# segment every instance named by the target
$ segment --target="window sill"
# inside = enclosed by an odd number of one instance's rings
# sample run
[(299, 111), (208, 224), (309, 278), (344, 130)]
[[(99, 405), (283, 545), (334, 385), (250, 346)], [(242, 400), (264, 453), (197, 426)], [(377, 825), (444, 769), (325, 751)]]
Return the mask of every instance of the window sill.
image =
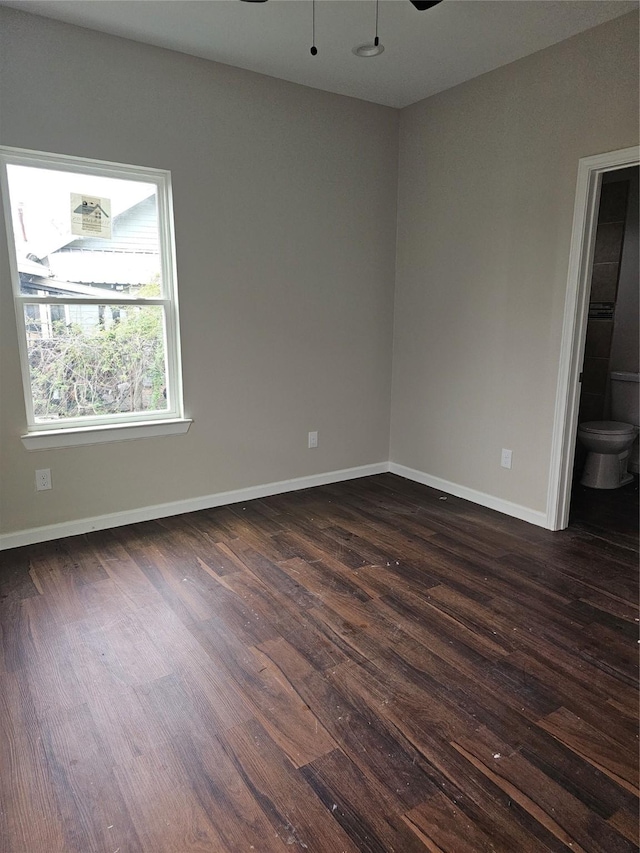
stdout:
[(122, 424), (116, 424), (35, 431), (21, 436), (22, 442), (27, 450), (37, 450), (106, 443), (152, 437), (184, 434), (189, 430), (192, 419), (172, 419)]

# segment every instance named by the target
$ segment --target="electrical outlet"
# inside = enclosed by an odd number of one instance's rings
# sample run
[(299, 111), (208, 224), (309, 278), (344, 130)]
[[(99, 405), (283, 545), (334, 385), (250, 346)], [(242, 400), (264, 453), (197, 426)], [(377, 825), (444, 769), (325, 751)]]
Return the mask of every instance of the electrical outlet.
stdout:
[(35, 471), (36, 485), (36, 490), (39, 491), (48, 490), (52, 489), (51, 473), (50, 469), (40, 469)]
[(308, 448), (310, 449), (318, 447), (318, 431), (310, 431), (308, 434)]
[(503, 448), (501, 454), (501, 466), (506, 469), (511, 469), (512, 465), (512, 450)]

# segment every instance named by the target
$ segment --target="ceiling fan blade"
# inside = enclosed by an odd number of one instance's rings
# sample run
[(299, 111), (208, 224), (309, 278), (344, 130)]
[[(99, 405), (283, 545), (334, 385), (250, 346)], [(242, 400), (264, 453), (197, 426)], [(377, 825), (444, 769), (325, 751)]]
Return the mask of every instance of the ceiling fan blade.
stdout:
[(429, 9), (439, 4), (443, 0), (410, 0), (413, 6), (420, 11), (424, 11)]

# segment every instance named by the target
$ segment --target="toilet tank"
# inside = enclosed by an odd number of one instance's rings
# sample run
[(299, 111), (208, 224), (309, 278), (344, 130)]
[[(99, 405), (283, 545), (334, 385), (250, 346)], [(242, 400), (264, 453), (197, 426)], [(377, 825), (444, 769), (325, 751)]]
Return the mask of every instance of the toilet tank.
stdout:
[(618, 371), (610, 373), (611, 407), (611, 414), (613, 420), (631, 424), (635, 426), (640, 425), (640, 404), (639, 400), (640, 374), (636, 373)]

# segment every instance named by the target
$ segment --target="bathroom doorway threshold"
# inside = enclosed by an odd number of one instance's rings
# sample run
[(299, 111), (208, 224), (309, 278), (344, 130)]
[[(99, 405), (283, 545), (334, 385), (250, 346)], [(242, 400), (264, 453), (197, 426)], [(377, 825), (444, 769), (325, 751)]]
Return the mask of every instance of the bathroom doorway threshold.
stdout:
[(640, 146), (629, 148), (580, 159), (579, 164), (563, 323), (560, 360), (556, 397), (547, 503), (547, 526), (554, 531), (568, 527), (572, 482), (572, 474), (576, 443), (580, 389), (580, 375), (583, 361), (588, 313), (590, 287), (601, 184), (603, 173), (640, 165)]
[(571, 529), (581, 531), (597, 538), (617, 549), (624, 548), (637, 553), (639, 549), (638, 516), (640, 510), (639, 497), (639, 479), (636, 474), (631, 482), (621, 488), (606, 490), (588, 488), (577, 482), (573, 486), (569, 521)]

